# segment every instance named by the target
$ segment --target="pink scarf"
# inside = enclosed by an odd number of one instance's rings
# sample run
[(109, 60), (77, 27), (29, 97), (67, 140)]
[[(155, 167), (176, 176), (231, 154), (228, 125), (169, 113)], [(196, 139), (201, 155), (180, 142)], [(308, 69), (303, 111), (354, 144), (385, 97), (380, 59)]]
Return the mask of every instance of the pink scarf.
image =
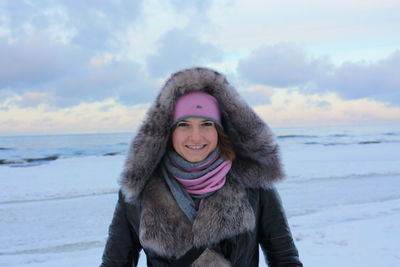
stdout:
[(226, 176), (230, 169), (233, 162), (224, 159), (220, 154), (220, 150), (217, 148), (214, 152), (209, 155), (206, 159), (201, 162), (195, 163), (188, 162), (176, 153), (172, 151), (168, 153), (164, 161), (164, 165), (167, 169), (171, 176), (175, 178), (183, 188), (183, 189), (194, 197), (199, 198), (205, 197), (211, 193), (216, 191), (223, 187), (226, 181)]
[(231, 167), (232, 163), (229, 161), (223, 161), (218, 167), (202, 176), (198, 178), (194, 179), (186, 179), (175, 176), (175, 178), (183, 187), (189, 194), (201, 195), (213, 192), (218, 190), (224, 186), (226, 179), (226, 175), (229, 171)]

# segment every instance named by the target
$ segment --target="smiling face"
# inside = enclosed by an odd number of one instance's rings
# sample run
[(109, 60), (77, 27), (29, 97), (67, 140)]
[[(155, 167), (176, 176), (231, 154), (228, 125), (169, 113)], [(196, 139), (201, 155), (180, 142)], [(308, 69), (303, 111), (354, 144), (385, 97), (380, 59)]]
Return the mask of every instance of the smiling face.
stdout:
[(172, 134), (172, 144), (175, 151), (182, 157), (186, 160), (193, 163), (199, 162), (207, 158), (208, 155), (216, 149), (218, 142), (218, 135), (215, 124), (214, 122), (200, 118), (188, 118), (177, 123), (176, 127)]

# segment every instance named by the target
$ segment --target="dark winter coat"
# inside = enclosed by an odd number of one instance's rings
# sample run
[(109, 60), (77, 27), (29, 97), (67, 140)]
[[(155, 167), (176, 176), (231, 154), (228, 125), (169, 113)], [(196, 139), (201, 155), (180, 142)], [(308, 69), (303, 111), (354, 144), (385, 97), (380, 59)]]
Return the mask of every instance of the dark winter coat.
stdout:
[[(278, 194), (272, 184), (283, 177), (277, 145), (268, 127), (240, 97), (221, 74), (205, 68), (193, 68), (175, 74), (169, 79), (157, 98), (132, 143), (121, 179), (121, 189), (104, 254), (102, 267), (136, 266), (141, 248), (146, 253), (148, 266), (167, 266), (193, 248), (206, 247), (204, 251), (191, 266), (258, 266), (259, 258), (258, 245), (262, 247), (270, 266), (302, 266), (287, 223)], [(219, 102), (224, 130), (230, 137), (236, 156), (224, 187), (202, 201), (196, 219), (192, 224), (180, 209), (170, 192), (160, 173), (158, 165), (167, 148), (174, 105), (177, 98), (189, 92), (199, 90), (215, 96)]]

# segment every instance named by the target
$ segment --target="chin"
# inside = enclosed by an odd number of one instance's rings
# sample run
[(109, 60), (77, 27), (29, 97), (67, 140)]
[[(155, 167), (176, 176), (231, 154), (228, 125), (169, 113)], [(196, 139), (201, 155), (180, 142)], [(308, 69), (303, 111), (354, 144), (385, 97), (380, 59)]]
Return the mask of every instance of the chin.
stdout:
[(190, 156), (183, 156), (184, 159), (189, 162), (193, 163), (197, 163), (202, 161), (208, 157), (206, 156), (201, 156), (195, 155), (197, 156), (192, 156), (188, 155)]
[(202, 161), (206, 158), (205, 157), (203, 158), (185, 158), (186, 160), (192, 163), (197, 163)]

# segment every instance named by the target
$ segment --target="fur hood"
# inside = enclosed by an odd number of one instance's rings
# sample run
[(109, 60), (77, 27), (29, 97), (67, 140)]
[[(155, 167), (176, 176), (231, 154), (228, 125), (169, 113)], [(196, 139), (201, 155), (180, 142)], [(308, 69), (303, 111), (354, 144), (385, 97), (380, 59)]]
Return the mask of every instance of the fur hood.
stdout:
[[(120, 181), (122, 195), (130, 207), (140, 206), (140, 212), (134, 217), (139, 218), (137, 228), (140, 244), (148, 253), (167, 258), (179, 258), (193, 247), (208, 247), (192, 266), (231, 266), (224, 256), (212, 249), (213, 245), (248, 232), (247, 237), (257, 234), (257, 204), (251, 204), (248, 196), (249, 188), (257, 189), (270, 187), (272, 183), (282, 178), (283, 174), (278, 151), (278, 147), (269, 128), (243, 100), (222, 74), (206, 68), (192, 68), (173, 74), (161, 90), (131, 144)], [(193, 223), (186, 217), (174, 199), (157, 168), (167, 148), (175, 103), (179, 97), (193, 91), (203, 91), (214, 96), (218, 101), (221, 114), (221, 121), (225, 132), (229, 135), (236, 157), (228, 174), (225, 185), (219, 190), (203, 200)], [(242, 253), (243, 248), (236, 246), (242, 252), (236, 251), (238, 255)], [(236, 242), (250, 242), (241, 240)]]
[(127, 202), (134, 202), (137, 198), (141, 194), (163, 156), (169, 139), (175, 102), (180, 96), (193, 91), (203, 91), (214, 96), (219, 102), (222, 123), (225, 131), (229, 136), (237, 157), (233, 162), (231, 172), (233, 179), (238, 179), (234, 182), (246, 188), (265, 188), (284, 176), (280, 161), (278, 147), (269, 128), (263, 121), (243, 100), (222, 74), (208, 68), (191, 68), (176, 73), (172, 75), (161, 90), (155, 101), (148, 111), (146, 117), (131, 144), (120, 181), (122, 191)]

